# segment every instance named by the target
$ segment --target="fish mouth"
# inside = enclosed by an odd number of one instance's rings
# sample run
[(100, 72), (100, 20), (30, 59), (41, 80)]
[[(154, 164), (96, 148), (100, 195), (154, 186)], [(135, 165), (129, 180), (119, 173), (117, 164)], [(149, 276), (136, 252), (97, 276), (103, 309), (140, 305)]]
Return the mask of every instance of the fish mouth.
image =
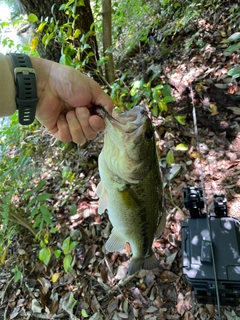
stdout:
[(101, 106), (95, 106), (96, 109), (95, 109), (98, 116), (100, 116), (103, 120), (107, 119), (111, 122), (113, 123), (117, 122), (118, 124), (122, 124), (122, 123), (118, 121), (118, 120), (111, 116), (105, 108)]
[(125, 132), (126, 133), (133, 133), (138, 130), (144, 124), (147, 117), (148, 117), (146, 109), (143, 107), (139, 106), (138, 110), (134, 112), (132, 108), (130, 111), (128, 111), (124, 112), (118, 115), (118, 119), (115, 118), (110, 115), (106, 109), (101, 106), (95, 106), (96, 113), (104, 120), (108, 120), (112, 125)]

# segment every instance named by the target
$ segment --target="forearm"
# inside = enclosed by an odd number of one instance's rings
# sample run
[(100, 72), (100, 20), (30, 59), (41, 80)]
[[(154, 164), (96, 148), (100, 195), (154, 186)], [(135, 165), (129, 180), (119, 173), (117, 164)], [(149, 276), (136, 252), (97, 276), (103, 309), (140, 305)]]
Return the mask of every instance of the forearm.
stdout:
[(15, 100), (16, 92), (14, 80), (13, 69), (11, 63), (10, 58), (0, 53), (0, 117), (9, 116), (13, 114), (16, 110), (16, 104)]
[[(14, 74), (12, 62), (9, 56), (0, 53), (0, 117), (10, 116), (17, 110), (15, 98), (16, 96), (16, 90), (14, 78)], [(30, 57), (33, 67), (36, 71), (37, 91), (38, 97), (44, 90), (45, 84), (48, 80), (50, 68), (53, 63), (50, 61), (39, 58)]]
[[(101, 88), (96, 82), (75, 69), (55, 62), (40, 58), (30, 57), (32, 66), (36, 73), (36, 84), (38, 101), (35, 116), (42, 125), (53, 135), (60, 140), (66, 142), (72, 141), (82, 144), (86, 139), (90, 140), (94, 138), (98, 132), (104, 129), (104, 121), (99, 116), (92, 114), (90, 109), (94, 105), (99, 105), (104, 106), (111, 114), (113, 107), (113, 103), (111, 99)], [(16, 110), (16, 92), (13, 67), (12, 60), (7, 56), (0, 54), (0, 73), (1, 77), (0, 84), (0, 117), (12, 115)], [(22, 117), (20, 123), (23, 123), (24, 111), (21, 104), (19, 104)], [(31, 110), (26, 109), (27, 117)], [(17, 89), (21, 90), (18, 80)], [(31, 120), (34, 117), (31, 111)]]

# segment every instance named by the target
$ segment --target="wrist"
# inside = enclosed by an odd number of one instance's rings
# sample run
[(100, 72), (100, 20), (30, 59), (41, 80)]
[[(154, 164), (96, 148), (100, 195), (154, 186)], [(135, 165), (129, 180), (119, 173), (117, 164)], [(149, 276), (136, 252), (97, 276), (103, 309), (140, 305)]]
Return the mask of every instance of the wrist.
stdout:
[(16, 92), (15, 86), (14, 82), (13, 69), (10, 63), (5, 55), (0, 53), (0, 88), (1, 88), (0, 93), (0, 117), (3, 117), (12, 115), (16, 110), (15, 96)]
[(11, 71), (13, 78), (13, 82), (14, 80), (14, 70), (13, 65), (11, 61), (11, 58), (7, 55), (5, 56), (9, 66), (9, 68)]

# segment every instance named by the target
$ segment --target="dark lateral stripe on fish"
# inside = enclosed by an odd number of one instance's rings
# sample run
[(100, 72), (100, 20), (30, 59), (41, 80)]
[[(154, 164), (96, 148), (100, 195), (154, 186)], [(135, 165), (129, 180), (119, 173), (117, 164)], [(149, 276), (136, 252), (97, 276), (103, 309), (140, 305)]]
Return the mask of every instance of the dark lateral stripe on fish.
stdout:
[[(149, 252), (149, 245), (148, 226), (148, 222), (146, 218), (146, 209), (144, 205), (144, 201), (142, 200), (140, 200), (140, 203), (142, 203), (141, 209), (139, 210), (139, 214), (141, 222), (141, 233), (143, 240), (143, 254), (144, 256), (148, 254)], [(153, 243), (149, 244), (152, 245), (152, 244)]]

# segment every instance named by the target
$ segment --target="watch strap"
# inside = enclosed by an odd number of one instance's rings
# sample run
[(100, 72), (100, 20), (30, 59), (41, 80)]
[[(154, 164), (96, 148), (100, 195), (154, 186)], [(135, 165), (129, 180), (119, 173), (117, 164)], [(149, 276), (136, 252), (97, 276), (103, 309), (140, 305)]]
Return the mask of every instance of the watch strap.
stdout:
[(16, 102), (18, 113), (19, 123), (23, 125), (28, 125), (34, 122), (36, 111), (36, 107), (38, 100), (37, 96), (36, 79), (36, 75), (35, 71), (32, 67), (31, 61), (28, 55), (24, 54), (16, 53), (7, 53), (11, 59), (14, 69), (14, 74), (16, 89)]

